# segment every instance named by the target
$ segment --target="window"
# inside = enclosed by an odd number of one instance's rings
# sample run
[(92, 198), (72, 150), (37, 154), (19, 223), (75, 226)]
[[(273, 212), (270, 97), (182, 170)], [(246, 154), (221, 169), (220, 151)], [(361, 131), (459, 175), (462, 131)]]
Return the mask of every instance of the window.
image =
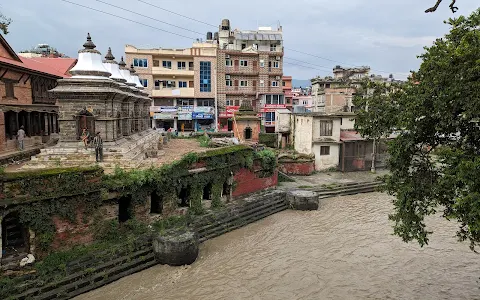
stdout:
[(275, 112), (266, 112), (265, 115), (265, 121), (270, 122), (276, 121), (275, 120)]
[(265, 104), (279, 105), (283, 105), (284, 103), (284, 96), (282, 95), (265, 95)]
[(200, 64), (200, 92), (211, 92), (211, 62), (207, 61), (201, 61)]
[(241, 47), (242, 50), (246, 48), (246, 44), (242, 44)]
[(248, 61), (246, 60), (240, 60), (240, 66), (245, 67), (249, 66), (248, 65)]
[(282, 81), (282, 86), (285, 87), (286, 86), (286, 82), (284, 81)]
[(332, 136), (332, 132), (333, 122), (331, 121), (320, 121), (320, 136)]
[(185, 81), (180, 81), (178, 82), (179, 88), (187, 88), (188, 86), (187, 87), (187, 82)]
[(240, 82), (240, 86), (245, 87), (249, 86), (248, 85), (248, 81), (244, 80), (241, 80)]
[(197, 106), (206, 107), (213, 107), (214, 105), (214, 100), (210, 99), (197, 99)]
[(145, 59), (134, 58), (134, 63), (133, 61), (134, 67), (140, 67), (147, 68), (148, 64), (148, 60), (146, 59)]
[(177, 62), (177, 69), (180, 70), (186, 70), (186, 62)]
[(145, 87), (148, 87), (148, 80), (146, 79), (139, 79), (140, 83)]
[(155, 83), (156, 88), (154, 89), (160, 89), (156, 87), (158, 82), (158, 87), (167, 88), (174, 88), (176, 86), (175, 81), (160, 80), (156, 80)]
[(264, 87), (264, 80), (260, 80), (260, 87)]
[(270, 44), (270, 51), (276, 51), (276, 46), (278, 45), (274, 44)]
[(3, 80), (3, 82), (5, 85), (6, 95), (5, 93), (5, 98), (15, 98), (14, 93), (14, 81), (8, 80)]
[(194, 106), (194, 100), (192, 99), (177, 99), (177, 105), (180, 106), (186, 107), (189, 106)]
[(172, 68), (171, 63), (171, 61), (162, 61), (162, 64), (163, 68), (167, 68), (170, 69)]
[(320, 155), (323, 156), (330, 155), (330, 146), (321, 146), (320, 149)]
[(272, 64), (273, 64), (273, 68), (279, 68), (279, 62), (277, 61), (273, 61)]
[(226, 102), (226, 106), (233, 106), (234, 104), (234, 100), (231, 100), (227, 99)]
[(278, 87), (279, 86), (279, 82), (277, 81), (272, 81), (271, 84), (272, 87)]
[(233, 84), (232, 80), (226, 80), (226, 86), (231, 86), (229, 87), (233, 86)]
[(260, 60), (260, 67), (264, 67), (265, 65), (265, 61), (264, 60)]
[(194, 63), (193, 62), (189, 62), (189, 70), (192, 71), (194, 70)]
[(194, 87), (194, 81), (189, 81), (189, 87), (192, 88)]
[(226, 105), (229, 106), (240, 106), (240, 100), (231, 100), (227, 99), (226, 101)]
[(227, 66), (233, 66), (233, 61), (230, 59), (226, 59), (225, 64)]
[(153, 60), (153, 67), (159, 67), (159, 60)]

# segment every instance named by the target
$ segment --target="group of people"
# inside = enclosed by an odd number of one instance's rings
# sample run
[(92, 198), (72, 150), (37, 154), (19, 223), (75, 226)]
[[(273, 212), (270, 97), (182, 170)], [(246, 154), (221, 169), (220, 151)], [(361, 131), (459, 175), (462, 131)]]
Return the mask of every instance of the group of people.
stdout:
[[(100, 135), (100, 131), (99, 133), (98, 131), (93, 139), (93, 144), (95, 148), (96, 160), (97, 162), (101, 162), (103, 159), (103, 140)], [(89, 131), (88, 132), (86, 128), (83, 128), (82, 132), (81, 139), (84, 144), (85, 148), (85, 150), (87, 150), (89, 145), (91, 142), (91, 137)]]

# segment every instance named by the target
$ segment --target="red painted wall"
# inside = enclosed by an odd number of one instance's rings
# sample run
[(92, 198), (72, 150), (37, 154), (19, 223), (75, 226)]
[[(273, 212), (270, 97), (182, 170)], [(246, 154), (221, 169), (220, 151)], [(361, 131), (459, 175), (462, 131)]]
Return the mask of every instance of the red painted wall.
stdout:
[(273, 176), (265, 178), (261, 178), (256, 175), (260, 173), (255, 173), (247, 169), (241, 169), (235, 173), (234, 178), (236, 185), (235, 189), (232, 194), (233, 197), (236, 197), (256, 192), (272, 187), (276, 186), (278, 182), (278, 175), (276, 171)]
[(315, 162), (313, 161), (305, 161), (301, 162), (293, 161), (279, 161), (278, 163), (278, 167), (279, 171), (288, 175), (310, 175), (314, 173), (315, 169)]

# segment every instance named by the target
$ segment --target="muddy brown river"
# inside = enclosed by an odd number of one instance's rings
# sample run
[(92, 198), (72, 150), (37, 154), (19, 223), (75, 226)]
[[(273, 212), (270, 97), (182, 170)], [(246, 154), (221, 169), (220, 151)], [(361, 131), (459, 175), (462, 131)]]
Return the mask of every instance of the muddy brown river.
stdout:
[(456, 223), (446, 221), (437, 216), (428, 219), (429, 229), (434, 231), (429, 245), (421, 249), (417, 243), (405, 244), (400, 238), (391, 235), (392, 229), (387, 217), (391, 209), (391, 198), (385, 194), (373, 193), (351, 196), (323, 199), (319, 210), (312, 212), (287, 211), (274, 215), (235, 231), (208, 241), (201, 245), (199, 258), (193, 265), (186, 267), (157, 266), (124, 278), (109, 285), (80, 296), (76, 300), (135, 299), (141, 300), (160, 299), (210, 299), (369, 299), (480, 299), (480, 256), (470, 251), (467, 243), (458, 243), (455, 236)]

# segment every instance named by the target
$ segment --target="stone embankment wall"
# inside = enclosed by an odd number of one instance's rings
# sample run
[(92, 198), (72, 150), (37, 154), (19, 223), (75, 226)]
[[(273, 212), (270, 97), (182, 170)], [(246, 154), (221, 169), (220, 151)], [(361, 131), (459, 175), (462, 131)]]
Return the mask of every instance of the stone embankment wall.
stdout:
[(300, 175), (307, 176), (313, 174), (315, 171), (315, 161), (313, 160), (279, 160), (278, 163), (278, 170), (283, 173), (289, 175)]

